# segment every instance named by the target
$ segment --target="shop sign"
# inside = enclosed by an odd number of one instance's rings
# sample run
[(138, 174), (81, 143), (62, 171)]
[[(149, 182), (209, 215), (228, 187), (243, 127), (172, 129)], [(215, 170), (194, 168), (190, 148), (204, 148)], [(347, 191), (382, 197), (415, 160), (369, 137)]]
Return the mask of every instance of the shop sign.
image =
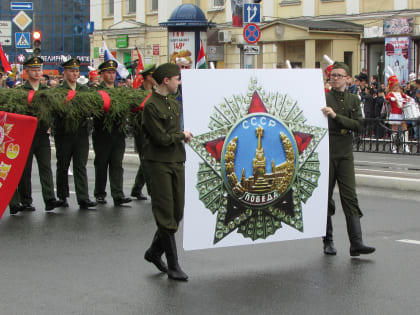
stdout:
[(116, 38), (116, 47), (119, 48), (127, 48), (128, 46), (128, 35), (121, 35)]
[(224, 59), (224, 45), (211, 45), (213, 46), (208, 46), (207, 55), (208, 62), (209, 61), (223, 61)]
[(260, 53), (260, 46), (254, 45), (244, 45), (244, 46), (243, 50), (244, 54), (249, 55), (259, 55)]
[(409, 71), (410, 49), (410, 37), (389, 37), (385, 39), (385, 69), (391, 68), (401, 84), (403, 85), (408, 82)]
[(169, 48), (168, 46), (169, 54), (169, 62), (176, 63), (176, 58), (182, 58), (188, 63), (189, 67), (193, 67), (195, 63), (195, 42), (194, 40), (195, 32), (169, 32), (168, 36), (169, 40)]
[(383, 27), (383, 34), (386, 35), (412, 34), (413, 30), (413, 18), (400, 18), (396, 19), (384, 20)]
[[(66, 58), (67, 60), (72, 57), (69, 55), (66, 56), (62, 55), (44, 55), (46, 56), (41, 56), (44, 62), (44, 64), (61, 64)], [(80, 60), (81, 64), (85, 65), (86, 64), (90, 64), (90, 56), (85, 56), (76, 56), (74, 57)]]

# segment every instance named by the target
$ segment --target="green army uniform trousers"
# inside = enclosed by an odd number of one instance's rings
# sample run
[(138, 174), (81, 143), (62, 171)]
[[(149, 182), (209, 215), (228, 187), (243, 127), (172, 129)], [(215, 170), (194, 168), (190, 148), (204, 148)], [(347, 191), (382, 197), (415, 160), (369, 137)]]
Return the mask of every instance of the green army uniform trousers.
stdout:
[(141, 150), (142, 141), (143, 137), (139, 134), (135, 134), (134, 137), (135, 143), (138, 153), (140, 164), (135, 178), (135, 182), (132, 188), (132, 193), (137, 193), (141, 192), (143, 187), (146, 182), (145, 176), (145, 172), (143, 170), (143, 165), (141, 153), (140, 154)]
[(78, 203), (89, 199), (88, 186), (88, 182), (86, 166), (88, 160), (89, 148), (89, 139), (87, 134), (85, 135), (57, 135), (54, 137), (55, 141), (57, 163), (56, 176), (57, 195), (59, 199), (65, 199), (69, 197), (68, 170), (72, 159), (73, 161), (73, 172), (76, 195)]
[(32, 170), (33, 156), (35, 155), (37, 161), (42, 192), (44, 202), (55, 198), (53, 178), (51, 167), (51, 148), (49, 136), (48, 134), (35, 134), (22, 177), (18, 186), (19, 195), (23, 204), (32, 204), (33, 199), (32, 199), (31, 176)]
[(330, 159), (329, 172), (329, 181), (328, 204), (328, 214), (332, 216), (335, 212), (335, 206), (333, 198), (334, 187), (337, 182), (338, 185), (340, 198), (343, 210), (346, 216), (361, 216), (362, 214), (361, 210), (360, 210), (356, 193), (356, 187), (354, 165), (353, 157), (344, 157), (338, 158)]
[(121, 134), (115, 134), (111, 133), (94, 131), (92, 135), (93, 142), (93, 146), (95, 153), (94, 165), (95, 169), (95, 182), (94, 195), (96, 198), (101, 197), (106, 197), (106, 190), (108, 167), (109, 169), (109, 175), (111, 194), (114, 200), (119, 199), (124, 197), (123, 188), (123, 169), (122, 162), (124, 157), (125, 147), (125, 136), (121, 136)]
[(11, 199), (9, 203), (9, 207), (12, 208), (19, 205), (21, 203), (20, 196), (18, 189), (17, 188)]
[(149, 182), (152, 202), (152, 211), (158, 227), (171, 232), (176, 232), (179, 224), (183, 217), (185, 185), (185, 171), (184, 162), (159, 162), (147, 160), (144, 160), (144, 170), (146, 170), (147, 178)]

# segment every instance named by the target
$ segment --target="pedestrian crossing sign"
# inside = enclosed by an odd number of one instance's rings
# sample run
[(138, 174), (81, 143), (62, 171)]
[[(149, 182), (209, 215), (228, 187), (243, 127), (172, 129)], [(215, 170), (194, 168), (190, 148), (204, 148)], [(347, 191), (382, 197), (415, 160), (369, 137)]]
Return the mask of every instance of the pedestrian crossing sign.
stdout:
[(16, 48), (30, 48), (30, 33), (28, 32), (16, 32), (15, 34), (15, 38)]

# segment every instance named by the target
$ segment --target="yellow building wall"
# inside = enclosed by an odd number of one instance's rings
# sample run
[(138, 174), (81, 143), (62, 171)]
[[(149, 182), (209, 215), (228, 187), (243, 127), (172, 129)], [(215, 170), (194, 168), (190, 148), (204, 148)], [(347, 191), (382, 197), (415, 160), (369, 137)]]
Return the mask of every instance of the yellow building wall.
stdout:
[(359, 8), (361, 13), (376, 12), (381, 11), (394, 10), (394, 0), (360, 0)]
[(158, 26), (158, 14), (156, 13), (147, 13), (146, 15), (146, 19), (145, 24), (147, 25)]
[(339, 61), (344, 62), (344, 53), (349, 51), (353, 52), (352, 59), (353, 68), (352, 66), (353, 74), (360, 73), (360, 49), (359, 42), (355, 40), (343, 40), (337, 39), (332, 42), (332, 56), (329, 57), (335, 61)]
[[(302, 39), (306, 39), (310, 36), (309, 35), (308, 31), (305, 29), (294, 27), (289, 26), (284, 24), (277, 24), (266, 28), (262, 30), (260, 41), (265, 42), (270, 42), (282, 40), (282, 41)], [(283, 29), (283, 33), (280, 37), (276, 33), (275, 28), (277, 27)]]
[(257, 68), (276, 68), (277, 60), (277, 47), (275, 43), (271, 43), (267, 44), (261, 45), (260, 50), (260, 54), (257, 58)]
[(409, 0), (408, 3), (408, 8), (411, 9), (420, 9), (420, 0)]
[(298, 17), (303, 15), (302, 2), (301, 2), (297, 4), (281, 4), (283, 0), (280, 0), (280, 5), (276, 5), (277, 9), (278, 8), (276, 13), (279, 18), (285, 18)]
[[(315, 15), (326, 15), (345, 14), (346, 12), (346, 3), (345, 1), (325, 2), (318, 1), (316, 2), (315, 11)], [(376, 1), (371, 1), (374, 2)]]
[[(160, 64), (168, 62), (168, 34), (166, 30), (164, 31), (155, 31), (147, 32), (145, 41), (145, 45), (151, 47), (155, 44), (159, 44), (159, 50), (160, 54), (158, 58), (157, 59), (159, 60), (154, 60), (154, 62)], [(156, 56), (153, 57), (156, 58)]]
[(225, 57), (224, 62), (225, 68), (232, 68), (230, 69), (240, 68), (240, 49), (235, 45), (225, 45)]
[(112, 18), (104, 18), (102, 21), (102, 29), (107, 29), (114, 24), (114, 19)]

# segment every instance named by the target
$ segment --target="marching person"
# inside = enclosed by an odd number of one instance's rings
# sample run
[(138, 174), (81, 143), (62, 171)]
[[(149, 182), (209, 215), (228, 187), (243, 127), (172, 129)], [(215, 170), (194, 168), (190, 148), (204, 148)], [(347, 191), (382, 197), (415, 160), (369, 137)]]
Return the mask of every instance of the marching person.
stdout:
[[(33, 156), (37, 159), (43, 199), (45, 204), (45, 210), (50, 211), (62, 205), (62, 201), (57, 200), (55, 196), (53, 178), (51, 167), (51, 150), (49, 128), (44, 122), (38, 122), (38, 126), (36, 130), (23, 173), (16, 192), (13, 197), (9, 205), (11, 214), (15, 214), (20, 211), (35, 211), (35, 207), (31, 204), (33, 203), (32, 194), (31, 179)], [(46, 85), (41, 84), (42, 68), (43, 60), (39, 57), (33, 57), (25, 61), (23, 65), (28, 77), (27, 81), (19, 88), (29, 91), (35, 91), (49, 89)]]
[[(189, 142), (192, 137), (192, 133), (188, 131), (181, 131), (180, 127), (181, 109), (179, 103), (168, 95), (176, 93), (180, 83), (180, 71), (177, 65), (167, 63), (160, 66), (154, 71), (153, 77), (158, 85), (151, 96), (145, 103), (142, 120), (142, 130), (144, 134), (143, 155), (144, 169), (147, 173), (147, 178), (151, 189), (152, 209), (157, 226), (157, 231), (154, 236), (151, 246), (145, 253), (145, 259), (154, 264), (160, 271), (167, 272), (169, 279), (187, 281), (188, 275), (179, 267), (175, 236), (183, 216), (185, 187), (185, 172), (184, 165), (186, 157), (184, 142)], [(167, 261), (167, 266), (160, 258), (165, 251)]]
[[(142, 142), (143, 137), (140, 130), (134, 132), (134, 138), (136, 147), (138, 152), (140, 163), (136, 176), (134, 185), (132, 186), (131, 196), (136, 198), (139, 200), (147, 200), (147, 197), (143, 195), (142, 190), (145, 183), (144, 172), (143, 172), (141, 152)], [(143, 76), (144, 80), (143, 84), (138, 88), (145, 91), (152, 92), (153, 88), (156, 84), (156, 82), (153, 78), (152, 74), (156, 67), (156, 64), (147, 64), (141, 74)], [(141, 112), (136, 114), (140, 117), (136, 118), (141, 120)]]
[[(69, 131), (65, 129), (65, 123), (66, 117), (55, 116), (54, 125), (54, 135), (56, 150), (57, 165), (56, 178), (57, 196), (62, 202), (62, 207), (69, 207), (67, 200), (69, 195), (68, 172), (71, 160), (73, 161), (73, 167), (74, 181), (77, 201), (81, 209), (85, 209), (98, 205), (89, 199), (87, 171), (86, 165), (87, 165), (89, 150), (89, 143), (88, 118), (79, 123), (78, 129), (74, 131)], [(80, 73), (79, 69), (80, 65), (80, 61), (76, 58), (72, 58), (62, 64), (63, 69), (63, 83), (57, 88), (64, 89), (68, 91), (86, 91), (89, 89), (85, 86), (77, 83)]]
[(345, 214), (348, 235), (350, 242), (350, 256), (357, 256), (364, 254), (369, 254), (374, 252), (375, 248), (364, 245), (362, 238), (362, 233), (360, 221), (362, 213), (359, 207), (356, 191), (352, 138), (351, 131), (361, 131), (363, 122), (360, 106), (360, 100), (356, 95), (345, 92), (346, 80), (349, 74), (349, 67), (345, 64), (341, 62), (334, 62), (331, 73), (331, 83), (332, 89), (330, 93), (326, 94), (326, 101), (327, 107), (322, 108), (322, 112), (328, 119), (330, 154), (329, 186), (328, 199), (328, 209), (326, 235), (323, 239), (324, 245), (324, 253), (328, 255), (336, 255), (337, 252), (334, 246), (333, 239), (333, 230), (331, 217), (335, 211), (335, 205), (332, 196), (336, 182), (338, 183), (339, 191), (343, 210)]
[[(102, 204), (106, 203), (106, 195), (107, 173), (109, 168), (110, 187), (115, 206), (119, 206), (131, 202), (131, 198), (125, 196), (123, 190), (123, 169), (122, 162), (124, 157), (125, 147), (125, 133), (119, 130), (115, 125), (111, 132), (107, 131), (101, 118), (94, 118), (94, 128), (92, 136), (95, 155), (94, 163), (95, 171), (95, 184), (94, 193), (97, 203)], [(97, 90), (102, 90), (106, 91), (115, 88), (115, 84), (117, 64), (114, 60), (108, 60), (99, 65), (99, 70), (102, 81)]]

